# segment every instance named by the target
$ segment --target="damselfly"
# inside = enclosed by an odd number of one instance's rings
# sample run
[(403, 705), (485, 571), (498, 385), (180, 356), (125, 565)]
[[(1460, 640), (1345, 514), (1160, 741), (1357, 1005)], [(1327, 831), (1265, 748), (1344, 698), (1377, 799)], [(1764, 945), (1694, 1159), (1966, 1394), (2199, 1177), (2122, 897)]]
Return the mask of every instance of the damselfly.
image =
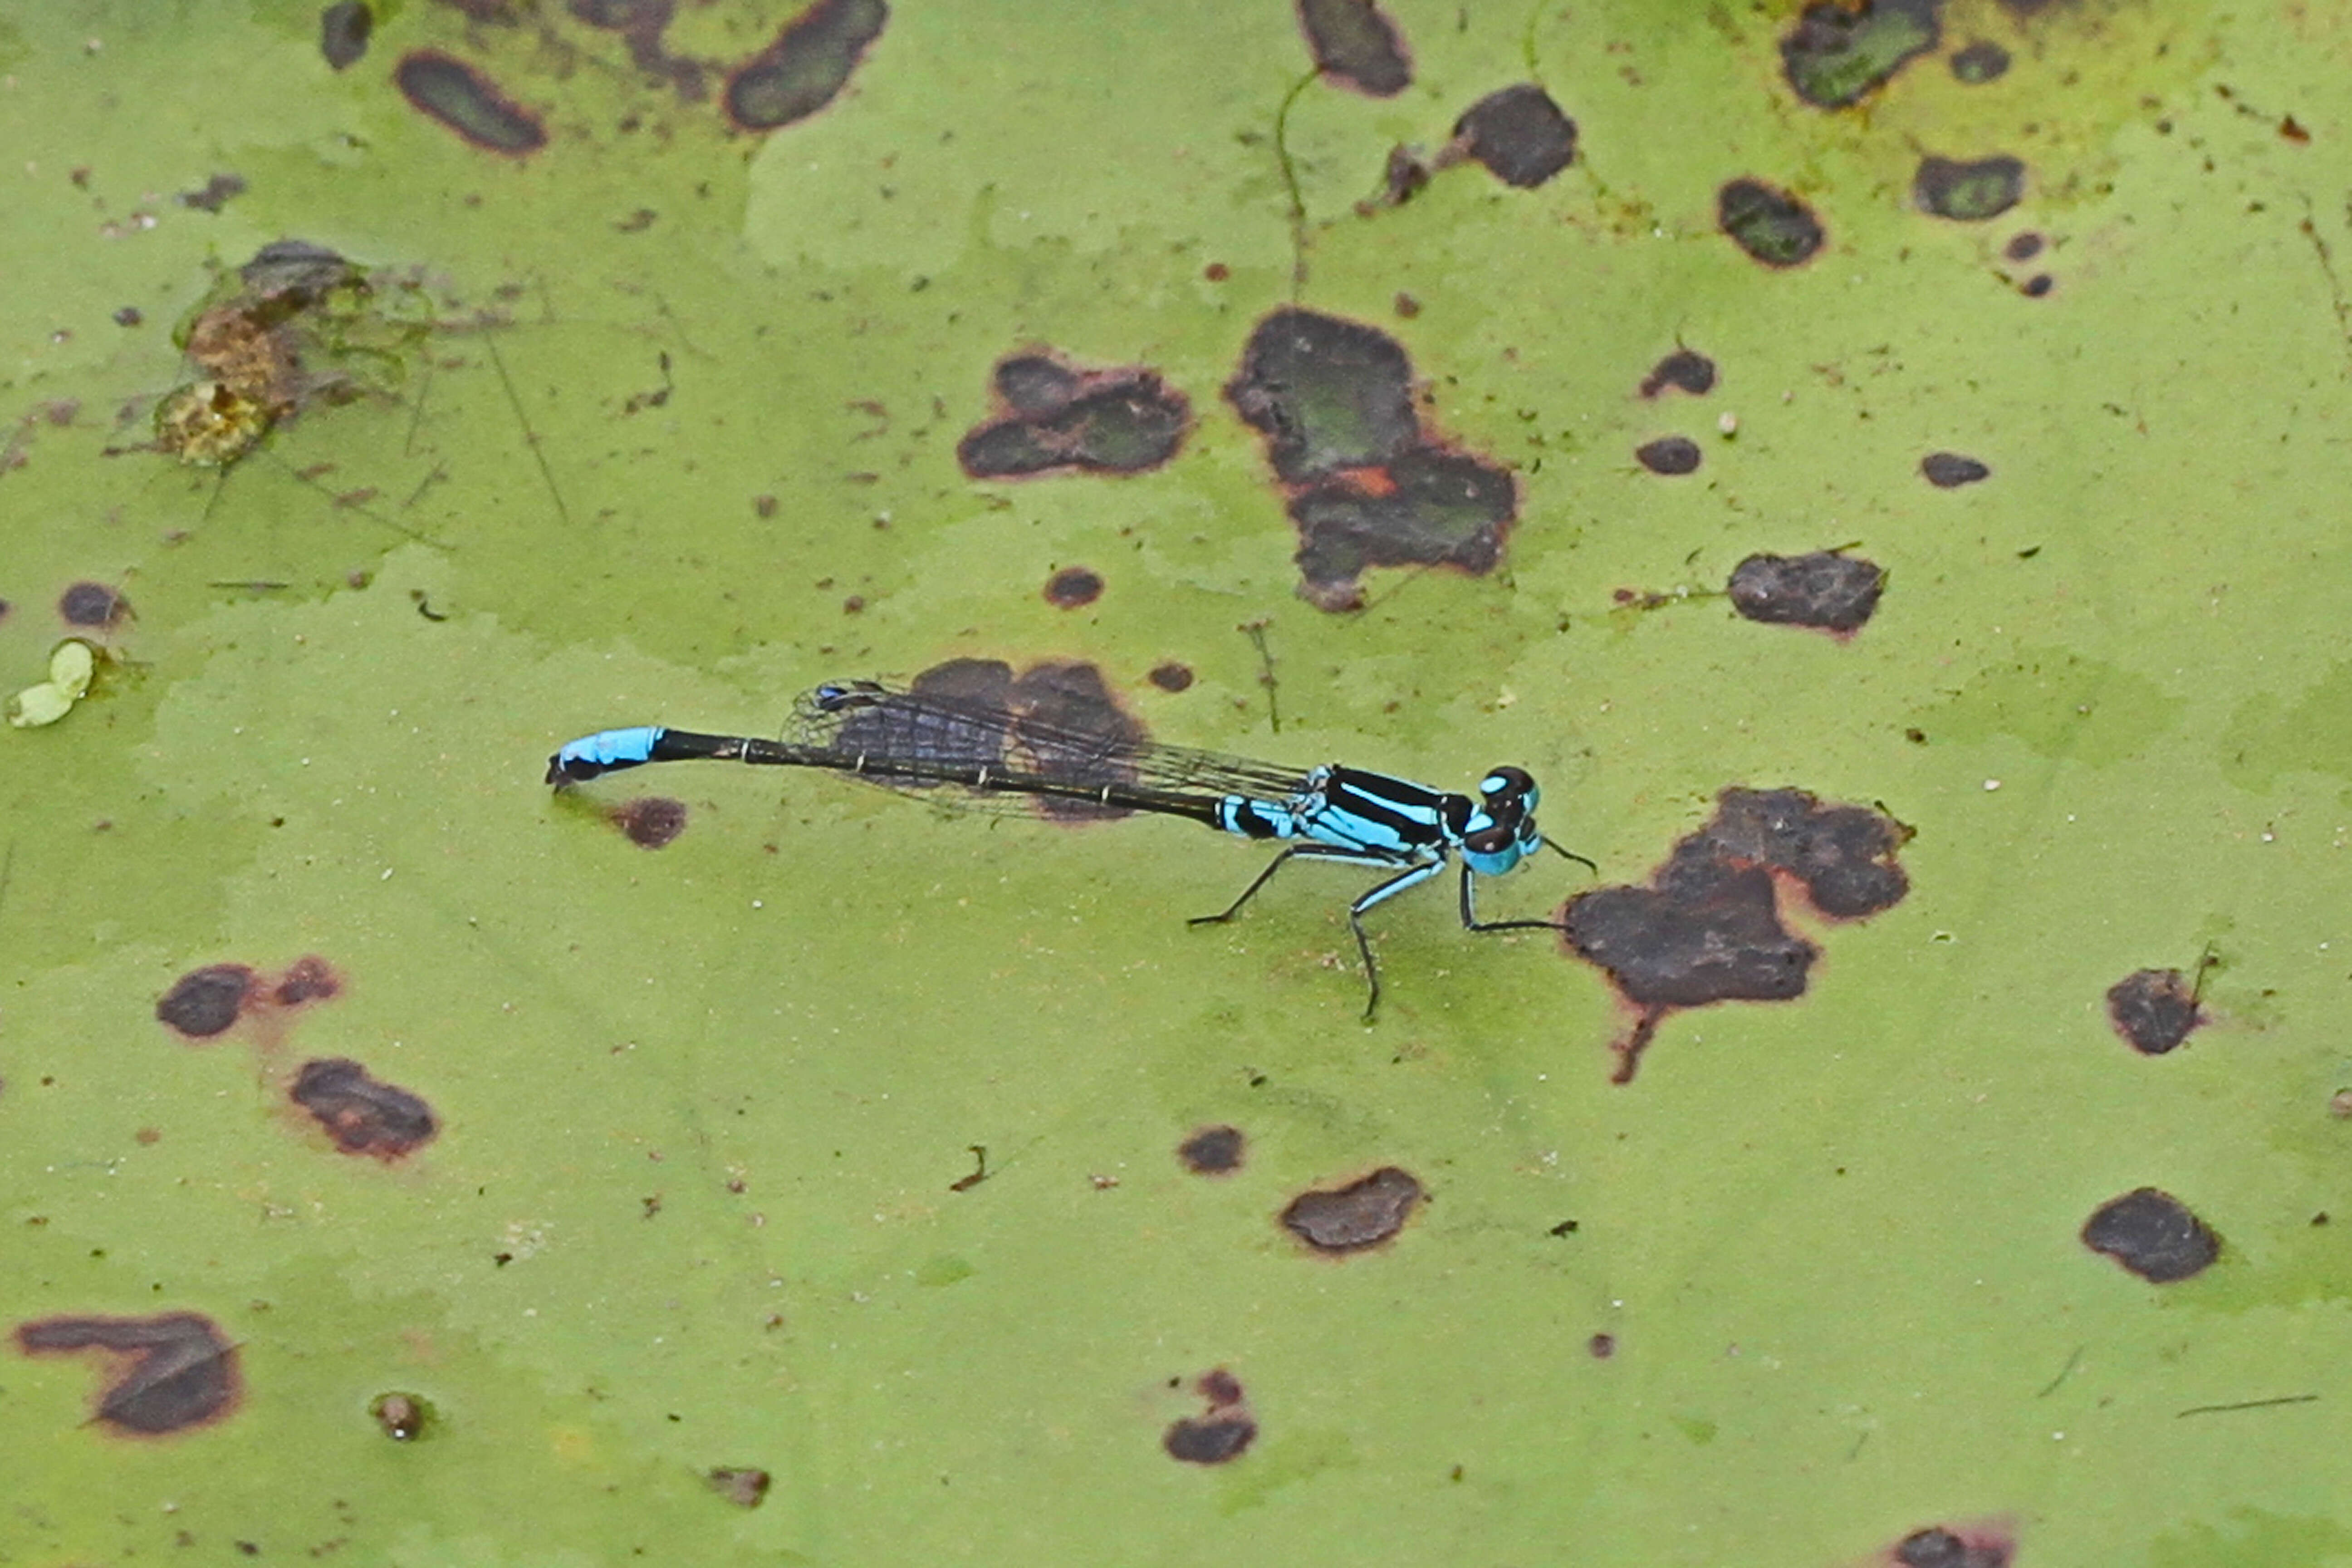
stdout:
[(1480, 921), (1475, 908), (1475, 878), (1506, 874), (1542, 845), (1591, 868), (1592, 863), (1538, 833), (1535, 815), (1539, 791), (1528, 772), (1497, 766), (1479, 780), (1477, 799), (1336, 763), (1298, 770), (1142, 741), (1130, 725), (1097, 730), (1069, 727), (1037, 710), (964, 692), (904, 689), (861, 679), (821, 685), (802, 700), (793, 739), (714, 735), (649, 726), (608, 730), (566, 743), (551, 758), (546, 782), (561, 789), (643, 763), (702, 759), (824, 769), (903, 790), (953, 786), (980, 795), (1034, 796), (1053, 816), (1092, 816), (1142, 812), (1185, 817), (1244, 838), (1287, 843), (1224, 911), (1192, 919), (1194, 926), (1230, 921), (1283, 866), (1295, 859), (1339, 861), (1395, 871), (1350, 903), (1348, 913), (1368, 981), (1367, 1022), (1378, 1009), (1381, 980), (1361, 917), (1374, 907), (1440, 875), (1460, 855), (1460, 921), (1471, 931), (1560, 929), (1546, 920)]

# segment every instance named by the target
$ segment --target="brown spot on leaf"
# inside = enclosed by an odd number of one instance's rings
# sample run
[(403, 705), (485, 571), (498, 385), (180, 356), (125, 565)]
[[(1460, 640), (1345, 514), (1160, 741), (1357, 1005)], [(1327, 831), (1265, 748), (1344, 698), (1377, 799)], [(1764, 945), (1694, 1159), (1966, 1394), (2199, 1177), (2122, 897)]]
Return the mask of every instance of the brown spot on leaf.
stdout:
[(1064, 609), (1082, 607), (1097, 601), (1104, 592), (1105, 583), (1099, 574), (1085, 567), (1073, 566), (1057, 571), (1048, 581), (1044, 591), (1044, 596), (1048, 604)]
[(1705, 395), (1714, 388), (1717, 378), (1717, 365), (1707, 356), (1687, 349), (1679, 349), (1663, 357), (1645, 377), (1640, 386), (1640, 395), (1646, 399), (1654, 398), (1670, 388), (1694, 395)]
[(206, 1316), (175, 1311), (144, 1318), (60, 1317), (21, 1323), (16, 1331), (16, 1344), (26, 1354), (98, 1351), (116, 1360), (113, 1378), (100, 1394), (92, 1415), (101, 1424), (131, 1435), (160, 1436), (215, 1421), (234, 1408), (240, 1388), (236, 1351)]
[(997, 365), (992, 383), (999, 407), (996, 416), (976, 426), (959, 442), (958, 458), (967, 474), (977, 479), (1019, 478), (1058, 471), (1118, 475), (1144, 472), (1166, 463), (1180, 449), (1191, 426), (1190, 402), (1146, 366), (1083, 371), (1047, 353), (1029, 352), (1007, 357)]
[(1810, 259), (1823, 245), (1826, 236), (1819, 220), (1805, 204), (1790, 194), (1753, 179), (1741, 178), (1726, 184), (1718, 192), (1718, 226), (1750, 258), (1776, 269), (1794, 267)]
[(1280, 1214), (1282, 1225), (1318, 1252), (1347, 1255), (1379, 1246), (1393, 1238), (1423, 1199), (1423, 1189), (1412, 1174), (1397, 1167), (1384, 1167), (1336, 1190), (1311, 1190), (1298, 1195)]
[(1244, 1393), (1239, 1380), (1223, 1368), (1216, 1368), (1198, 1378), (1195, 1386), (1206, 1407), (1202, 1416), (1179, 1419), (1165, 1430), (1162, 1440), (1165, 1452), (1181, 1462), (1207, 1465), (1225, 1463), (1240, 1456), (1256, 1436), (1257, 1426), (1247, 1411)]
[(240, 964), (219, 964), (202, 967), (182, 975), (155, 1005), (157, 1019), (189, 1039), (209, 1039), (226, 1032), (236, 1023), (257, 980), (254, 970)]
[(1415, 404), (1412, 369), (1402, 344), (1377, 327), (1286, 307), (1270, 313), (1254, 331), (1226, 395), (1242, 418), (1261, 433), (1300, 535), (1301, 595), (1322, 609), (1347, 610), (1361, 605), (1360, 574), (1375, 566), (1444, 564), (1480, 575), (1496, 566), (1519, 500), (1511, 473), (1481, 457), (1440, 443), (1423, 431)]
[(2136, 972), (2113, 984), (2105, 994), (2108, 1016), (2116, 1031), (2136, 1050), (2145, 1055), (2163, 1055), (2179, 1047), (2202, 1021), (2198, 993), (2190, 979), (2179, 969), (2147, 969)]
[(2082, 1230), (2081, 1240), (2092, 1250), (2109, 1256), (2129, 1271), (2153, 1283), (2171, 1283), (2189, 1279), (2210, 1266), (2220, 1255), (2221, 1238), (2178, 1199), (2154, 1187), (2142, 1187), (2106, 1203), (2095, 1211)]
[(1225, 1175), (1241, 1168), (1245, 1153), (1245, 1137), (1240, 1130), (1226, 1124), (1203, 1128), (1186, 1138), (1177, 1150), (1178, 1159), (1192, 1173), (1204, 1175)]
[(741, 129), (766, 132), (816, 114), (837, 96), (884, 29), (889, 15), (885, 0), (819, 0), (787, 24), (768, 47), (740, 67), (728, 81), (723, 100), (730, 117)]
[(1578, 128), (1539, 85), (1524, 82), (1502, 89), (1474, 104), (1454, 127), (1454, 143), (1505, 184), (1523, 190), (1539, 187), (1572, 163)]
[(131, 613), (129, 603), (117, 590), (104, 584), (86, 580), (73, 584), (61, 594), (58, 602), (58, 614), (68, 626), (86, 629), (108, 629), (117, 625)]
[(1742, 617), (1763, 624), (1790, 625), (1843, 634), (1855, 631), (1870, 620), (1885, 585), (1885, 571), (1874, 563), (1836, 552), (1819, 552), (1790, 557), (1758, 553), (1746, 558), (1736, 568), (1728, 583), (1728, 595), (1736, 610)]
[(1328, 78), (1374, 98), (1389, 98), (1402, 91), (1412, 80), (1410, 57), (1398, 26), (1371, 0), (1297, 0), (1297, 13), (1316, 67)]
[(321, 1058), (303, 1063), (288, 1095), (324, 1128), (342, 1153), (369, 1155), (388, 1163), (410, 1154), (437, 1135), (437, 1124), (427, 1102), (410, 1091), (373, 1079), (359, 1062), (342, 1058)]
[(656, 849), (667, 847), (684, 833), (690, 814), (685, 802), (672, 797), (647, 796), (632, 799), (611, 809), (607, 818), (633, 843), (643, 848)]
[(544, 147), (549, 137), (541, 122), (506, 96), (485, 73), (446, 53), (430, 49), (415, 51), (404, 58), (393, 72), (395, 84), (413, 107), (480, 149), (509, 156), (525, 156)]
[(1617, 1045), (1614, 1083), (1632, 1082), (1643, 1052), (1668, 1011), (1728, 1000), (1786, 1001), (1802, 994), (1819, 949), (1783, 925), (1778, 893), (1781, 878), (1801, 887), (1815, 911), (1832, 919), (1857, 919), (1893, 906), (1907, 893), (1908, 878), (1893, 858), (1911, 831), (1879, 811), (1825, 804), (1801, 790), (1725, 789), (1713, 820), (1680, 841), (1646, 887), (1603, 887), (1570, 900), (1562, 913), (1570, 944), (1580, 956), (1601, 968), (1640, 1016), (1631, 1034)]

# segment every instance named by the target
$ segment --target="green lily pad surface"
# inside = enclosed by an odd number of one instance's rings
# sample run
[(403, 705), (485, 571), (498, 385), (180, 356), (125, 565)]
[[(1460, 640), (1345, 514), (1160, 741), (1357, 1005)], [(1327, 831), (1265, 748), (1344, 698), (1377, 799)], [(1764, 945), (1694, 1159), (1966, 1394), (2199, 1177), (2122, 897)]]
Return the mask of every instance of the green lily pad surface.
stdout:
[[(2088, 0), (1774, 4), (1113, 3), (271, 0), (248, 6), (19, 5), (0, 20), (9, 153), (0, 489), (0, 690), (50, 690), (56, 722), (0, 730), (0, 1563), (1520, 1564), (2238, 1568), (2352, 1563), (2352, 546), (2349, 9)], [(1104, 822), (794, 770), (663, 765), (549, 790), (559, 744), (616, 725), (775, 736), (820, 681), (919, 679), (960, 660), (1165, 742), (1475, 791), (1502, 764), (1538, 779), (1549, 852), (1477, 887), (1479, 918), (1557, 928), (1465, 934), (1453, 871), (1365, 915), (1383, 987), (1372, 1023), (1347, 904), (1382, 872), (1303, 863), (1214, 927), (1270, 851), (1172, 816)]]

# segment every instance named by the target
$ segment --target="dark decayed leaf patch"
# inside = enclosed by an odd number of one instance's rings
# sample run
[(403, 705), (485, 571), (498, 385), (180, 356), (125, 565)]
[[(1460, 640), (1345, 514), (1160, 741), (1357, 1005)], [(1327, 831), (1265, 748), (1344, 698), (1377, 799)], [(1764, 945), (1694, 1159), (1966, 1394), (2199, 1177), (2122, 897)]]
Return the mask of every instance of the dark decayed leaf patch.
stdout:
[(1713, 390), (1717, 379), (1717, 366), (1709, 357), (1688, 349), (1678, 349), (1659, 360), (1640, 384), (1640, 395), (1646, 399), (1654, 398), (1668, 390), (1676, 390), (1695, 395), (1704, 395)]
[(1980, 460), (1959, 454), (1939, 451), (1924, 457), (1920, 464), (1922, 475), (1936, 488), (1952, 489), (1981, 481), (1990, 476), (1991, 469)]
[(1727, 183), (1718, 192), (1718, 226), (1745, 252), (1759, 263), (1777, 268), (1794, 267), (1812, 258), (1827, 237), (1820, 220), (1805, 204), (1788, 193), (1756, 180), (1744, 178)]
[(2086, 1221), (2080, 1237), (2087, 1247), (2114, 1258), (2121, 1267), (2152, 1283), (2172, 1283), (2192, 1278), (2211, 1265), (2220, 1257), (2221, 1238), (2178, 1199), (2154, 1187), (2142, 1187), (2102, 1205)]
[(680, 837), (688, 826), (689, 813), (686, 803), (674, 797), (645, 796), (625, 802), (610, 809), (607, 819), (634, 844), (651, 850), (665, 847)]
[(1177, 454), (1191, 426), (1189, 401), (1144, 366), (1081, 372), (1051, 353), (1029, 352), (1001, 360), (992, 377), (999, 412), (967, 434), (957, 447), (963, 471), (974, 479), (1005, 479), (1068, 471), (1129, 475), (1159, 467)]
[(542, 123), (504, 94), (487, 75), (467, 63), (438, 50), (424, 49), (404, 56), (394, 71), (394, 81), (412, 107), (478, 148), (510, 156), (529, 155), (545, 146), (549, 138)]
[(99, 1423), (124, 1433), (156, 1436), (214, 1422), (231, 1412), (240, 1389), (236, 1350), (208, 1318), (194, 1313), (174, 1312), (142, 1318), (59, 1317), (20, 1323), (16, 1331), (16, 1344), (27, 1354), (96, 1351), (112, 1357), (115, 1375), (100, 1394), (92, 1415)]
[(1421, 1184), (1409, 1173), (1395, 1167), (1383, 1167), (1360, 1179), (1336, 1189), (1308, 1191), (1297, 1196), (1280, 1214), (1281, 1224), (1318, 1253), (1346, 1255), (1379, 1246), (1393, 1238), (1425, 1197)]
[(1597, 889), (1570, 900), (1562, 913), (1569, 942), (1577, 953), (1606, 971), (1617, 991), (1640, 1013), (1633, 1029), (1613, 1047), (1617, 1061), (1612, 1082), (1630, 1083), (1660, 1021), (1672, 1010), (1728, 1000), (1786, 1001), (1802, 995), (1818, 948), (1783, 925), (1778, 893), (1784, 879), (1799, 886), (1816, 912), (1834, 920), (1857, 919), (1890, 908), (1908, 892), (1908, 877), (1893, 858), (1911, 831), (1881, 812), (1852, 805), (1825, 805), (1803, 791), (1731, 788), (1721, 793), (1714, 819), (1679, 842), (1647, 886)]
[(1247, 1408), (1244, 1392), (1238, 1379), (1222, 1367), (1202, 1374), (1194, 1384), (1206, 1407), (1202, 1416), (1182, 1418), (1171, 1424), (1163, 1433), (1162, 1447), (1170, 1456), (1182, 1462), (1205, 1465), (1223, 1464), (1239, 1457), (1256, 1436), (1257, 1426)]
[(1523, 82), (1499, 89), (1476, 101), (1454, 126), (1454, 144), (1507, 184), (1522, 189), (1538, 188), (1573, 162), (1577, 126), (1539, 85)]
[(1361, 607), (1360, 574), (1370, 567), (1444, 564), (1478, 575), (1494, 569), (1519, 500), (1510, 472), (1486, 459), (1440, 443), (1423, 432), (1415, 405), (1412, 369), (1402, 345), (1377, 327), (1307, 310), (1284, 308), (1265, 318), (1254, 331), (1226, 395), (1243, 420), (1260, 431), (1300, 535), (1301, 595), (1323, 609), (1338, 611)]
[(1896, 1543), (1884, 1559), (1895, 1568), (2008, 1568), (2015, 1554), (2016, 1543), (2007, 1531), (1984, 1526), (1953, 1528), (1938, 1525), (1916, 1530)]
[(1178, 1147), (1178, 1159), (1190, 1173), (1203, 1175), (1225, 1175), (1241, 1168), (1245, 1153), (1245, 1138), (1241, 1130), (1225, 1124), (1201, 1129), (1185, 1139)]
[(1836, 552), (1818, 552), (1797, 556), (1754, 554), (1740, 562), (1729, 579), (1727, 592), (1736, 611), (1743, 617), (1759, 623), (1795, 626), (1843, 634), (1853, 632), (1867, 623), (1880, 600), (1885, 583), (1885, 571), (1874, 563)]
[(1852, 5), (1820, 0), (1805, 8), (1780, 46), (1787, 79), (1801, 99), (1820, 108), (1835, 109), (1850, 106), (1884, 85), (1906, 61), (1935, 47), (1939, 39), (1941, 0), (1859, 0)]
[(1957, 221), (1978, 222), (1992, 218), (2014, 206), (2022, 196), (2026, 170), (2022, 162), (2011, 156), (1999, 155), (1965, 163), (1931, 155), (1921, 162), (1915, 177), (1914, 200), (1922, 212)]
[(2179, 1047), (2204, 1019), (2200, 1011), (2198, 992), (2189, 978), (2178, 969), (2139, 970), (2117, 982), (2105, 994), (2108, 1016), (2116, 1032), (2136, 1050), (2146, 1055), (2163, 1055)]
[(801, 121), (821, 110), (839, 94), (887, 24), (889, 11), (883, 0), (819, 0), (785, 26), (768, 47), (739, 68), (730, 78), (723, 97), (728, 115), (740, 129), (769, 132)]
[(1402, 91), (1412, 81), (1410, 56), (1398, 26), (1371, 0), (1297, 0), (1297, 17), (1316, 67), (1325, 78), (1372, 97), (1388, 99)]
[(289, 1091), (289, 1098), (316, 1120), (343, 1153), (368, 1155), (388, 1163), (412, 1153), (437, 1135), (437, 1122), (427, 1102), (409, 1090), (374, 1079), (360, 1063), (344, 1058), (323, 1058), (304, 1062)]
[(1694, 440), (1683, 436), (1669, 436), (1655, 438), (1637, 447), (1633, 456), (1643, 468), (1662, 477), (1680, 477), (1696, 471), (1702, 462), (1702, 450)]

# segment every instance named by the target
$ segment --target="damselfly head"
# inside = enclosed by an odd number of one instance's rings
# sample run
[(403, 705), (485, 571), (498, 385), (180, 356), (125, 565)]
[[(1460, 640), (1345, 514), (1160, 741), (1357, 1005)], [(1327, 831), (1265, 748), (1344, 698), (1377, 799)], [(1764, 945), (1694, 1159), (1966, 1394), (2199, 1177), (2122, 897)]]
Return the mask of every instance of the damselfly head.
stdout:
[(1490, 770), (1478, 785), (1485, 804), (1463, 837), (1462, 847), (1474, 870), (1491, 875), (1507, 871), (1541, 841), (1533, 813), (1540, 792), (1530, 775), (1517, 767), (1504, 766)]

